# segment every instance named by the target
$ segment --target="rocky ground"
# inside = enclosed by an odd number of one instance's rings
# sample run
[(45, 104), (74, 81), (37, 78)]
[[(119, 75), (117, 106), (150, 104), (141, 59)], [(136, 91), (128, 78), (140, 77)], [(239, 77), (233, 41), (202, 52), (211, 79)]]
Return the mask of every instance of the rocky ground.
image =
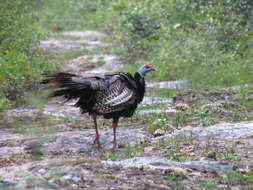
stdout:
[[(121, 120), (117, 133), (119, 148), (115, 153), (111, 149), (112, 134), (111, 121), (100, 119), (99, 124), (101, 136), (102, 149), (98, 149), (92, 145), (95, 134), (92, 128), (92, 123), (87, 115), (81, 115), (78, 109), (73, 106), (75, 102), (63, 103), (62, 99), (55, 99), (42, 106), (38, 106), (38, 99), (34, 98), (30, 105), (25, 105), (8, 110), (2, 114), (3, 121), (0, 125), (0, 145), (1, 149), (0, 156), (0, 189), (36, 189), (40, 190), (59, 189), (116, 189), (199, 189), (250, 189), (253, 185), (253, 121), (248, 121), (232, 123), (228, 123), (226, 118), (230, 117), (237, 118), (232, 112), (228, 112), (224, 100), (230, 100), (234, 93), (223, 93), (222, 100), (207, 103), (193, 111), (193, 102), (198, 100), (199, 96), (188, 90), (171, 99), (160, 96), (165, 91), (174, 93), (175, 89), (182, 88), (187, 89), (187, 81), (152, 82), (148, 81), (147, 95), (134, 117)], [(106, 36), (104, 33), (95, 31), (85, 31), (83, 32), (68, 32), (52, 35), (51, 39), (41, 42), (40, 47), (51, 53), (83, 50), (79, 56), (62, 64), (63, 70), (84, 76), (119, 71), (123, 65), (123, 60), (119, 55), (99, 53), (98, 48), (110, 48), (111, 45), (103, 41)], [(248, 107), (246, 111), (239, 113), (245, 118), (251, 118), (252, 108)], [(185, 119), (186, 115), (195, 118), (189, 121)], [(206, 110), (215, 110), (210, 114), (206, 114)], [(233, 104), (233, 109), (243, 109)], [(174, 123), (167, 118), (176, 118)], [(218, 113), (219, 117), (214, 117), (213, 113)], [(247, 98), (252, 98), (250, 94)]]

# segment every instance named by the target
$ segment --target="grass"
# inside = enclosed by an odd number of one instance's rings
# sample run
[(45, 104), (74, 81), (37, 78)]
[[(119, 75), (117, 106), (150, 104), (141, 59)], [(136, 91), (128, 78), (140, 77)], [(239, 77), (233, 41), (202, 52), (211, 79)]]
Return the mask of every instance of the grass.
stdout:
[(177, 88), (173, 89), (159, 88), (147, 88), (147, 95), (150, 96), (155, 96), (163, 98), (172, 98), (177, 95), (181, 90), (182, 92), (182, 89)]
[(169, 184), (173, 185), (174, 186), (173, 189), (178, 190), (183, 190), (185, 186), (183, 182), (184, 178), (185, 180), (185, 175), (179, 172), (168, 169), (169, 170), (165, 170), (165, 174), (169, 176), (168, 177), (170, 180)]
[(86, 51), (78, 50), (75, 51), (71, 50), (60, 50), (62, 51), (50, 52), (46, 52), (43, 54), (47, 55), (46, 60), (46, 61), (48, 64), (52, 64), (57, 63), (57, 67), (58, 65), (60, 70), (60, 65), (61, 65), (69, 61), (78, 57), (86, 54), (87, 53)]
[(45, 180), (39, 179), (34, 177), (30, 177), (26, 180), (28, 188), (36, 188), (40, 187), (43, 188), (47, 188), (51, 189), (52, 187), (52, 189), (57, 188), (57, 185), (51, 183)]
[(236, 148), (232, 146), (230, 147), (225, 147), (225, 151), (220, 154), (219, 153), (216, 157), (217, 160), (223, 160), (238, 161), (240, 159), (238, 155), (236, 153)]
[(38, 113), (38, 114), (34, 116), (34, 118), (27, 116), (20, 117), (6, 118), (4, 120), (8, 125), (10, 130), (16, 133), (19, 133), (31, 136), (35, 136), (40, 137), (45, 135), (46, 134), (51, 134), (56, 132), (59, 130), (57, 124), (64, 123), (65, 121), (63, 120), (61, 121), (55, 118), (44, 115), (40, 113)]
[(40, 25), (43, 26), (42, 30), (53, 31), (60, 32), (58, 31), (81, 30), (87, 29), (92, 30), (99, 28), (101, 28), (104, 24), (105, 19), (107, 12), (106, 10), (111, 0), (101, 1), (97, 0), (93, 1), (83, 0), (73, 0), (69, 1), (65, 0), (47, 0), (44, 7), (40, 13), (41, 16), (40, 21)]
[(217, 188), (217, 184), (214, 182), (209, 182), (211, 181), (207, 182), (206, 184), (202, 185), (201, 189), (204, 190), (216, 190)]
[(253, 183), (253, 176), (252, 172), (245, 173), (243, 172), (237, 171), (235, 172), (231, 172), (225, 173), (227, 174), (223, 177), (222, 177), (220, 182), (227, 185), (229, 187), (233, 187), (235, 185), (245, 185), (249, 187), (251, 187)]
[(128, 145), (122, 148), (118, 149), (118, 151), (110, 151), (100, 152), (101, 157), (104, 159), (109, 160), (107, 159), (114, 161), (122, 159), (131, 158), (141, 156), (141, 155), (143, 151), (143, 147), (144, 146), (140, 145), (133, 146)]
[(13, 188), (6, 186), (0, 186), (0, 190), (11, 190)]
[(40, 144), (34, 143), (36, 144), (32, 144), (29, 148), (29, 153), (31, 156), (32, 160), (37, 160), (35, 161), (42, 160), (43, 154), (44, 156), (43, 150), (43, 146)]
[(225, 143), (222, 139), (211, 138), (207, 138), (204, 140), (198, 140), (191, 136), (191, 134), (178, 134), (166, 139), (159, 140), (159, 142), (149, 145), (153, 147), (153, 151), (148, 155), (152, 154), (156, 155), (157, 151), (165, 157), (175, 161), (182, 162), (190, 160), (202, 160), (200, 159), (226, 162), (231, 162), (236, 163), (244, 161), (248, 158), (241, 153), (248, 151), (246, 147), (239, 146), (234, 142), (229, 141), (229, 143)]
[[(252, 87), (245, 86), (247, 87), (225, 88), (211, 88), (201, 89), (183, 90), (179, 93), (177, 89), (170, 90), (164, 89), (161, 90), (162, 93), (168, 94), (168, 98), (172, 98), (174, 101), (171, 103), (156, 104), (138, 108), (140, 111), (144, 109), (159, 109), (162, 111), (169, 108), (173, 108), (178, 111), (169, 114), (165, 113), (156, 113), (141, 115), (137, 115), (136, 117), (144, 121), (143, 128), (151, 133), (160, 128), (168, 131), (172, 128), (180, 129), (188, 125), (193, 126), (207, 126), (215, 124), (222, 122), (237, 122), (251, 120), (253, 119), (251, 112), (252, 112), (252, 101), (249, 97), (249, 93), (253, 91)], [(156, 95), (160, 95), (160, 89), (157, 89), (155, 93)], [(152, 88), (147, 90), (152, 92), (150, 93), (154, 93)], [(167, 96), (162, 96), (165, 98)]]
[(167, 147), (167, 149), (164, 155), (164, 156), (169, 158), (169, 159), (181, 162), (186, 161), (189, 155), (186, 153), (181, 152), (181, 150), (177, 149), (171, 149), (171, 147)]
[(150, 104), (144, 105), (140, 105), (139, 104), (138, 111), (152, 109), (158, 109), (156, 108), (162, 109), (166, 109), (166, 108), (168, 105), (168, 103), (159, 103), (155, 104)]
[(31, 4), (20, 0), (12, 1), (3, 0), (0, 4), (0, 12), (1, 16), (0, 22), (1, 24), (0, 44), (0, 88), (1, 86), (0, 95), (0, 111), (1, 111), (11, 106), (22, 94), (26, 90), (33, 88), (35, 84), (41, 77), (41, 73), (46, 70), (55, 70), (55, 64), (48, 64), (44, 62), (44, 58), (37, 46), (39, 41), (40, 40), (45, 38), (44, 34), (38, 31), (37, 18), (38, 20), (38, 7), (41, 3), (38, 1), (33, 1)]
[[(133, 123), (133, 122), (142, 121), (141, 123), (139, 122), (138, 122), (138, 126), (142, 128), (142, 129), (147, 131), (151, 133), (152, 135), (155, 130), (160, 128), (163, 129), (168, 129), (166, 128), (171, 126), (169, 124), (167, 117), (165, 113), (150, 113), (152, 114), (138, 115), (138, 114), (133, 118), (131, 122)], [(162, 125), (165, 123), (166, 123), (166, 125)], [(133, 120), (134, 118), (134, 121)]]

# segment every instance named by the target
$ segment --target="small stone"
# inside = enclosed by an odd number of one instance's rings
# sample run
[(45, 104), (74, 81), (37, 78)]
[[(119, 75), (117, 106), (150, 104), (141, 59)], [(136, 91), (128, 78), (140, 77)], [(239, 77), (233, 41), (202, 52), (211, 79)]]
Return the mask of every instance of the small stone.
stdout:
[(241, 144), (243, 143), (239, 140), (237, 140), (233, 143), (237, 144)]
[(187, 90), (185, 91), (180, 93), (173, 97), (173, 103), (177, 104), (180, 103), (194, 103), (196, 100), (196, 94), (192, 91), (194, 90)]
[(77, 176), (73, 176), (72, 178), (73, 182), (77, 183), (82, 180), (78, 177)]
[(238, 168), (237, 171), (244, 174), (248, 173), (250, 170), (247, 168)]
[(176, 24), (172, 27), (175, 29), (182, 27), (181, 26), (181, 24), (179, 23), (177, 24)]
[(229, 187), (227, 185), (219, 184), (218, 186), (217, 184), (217, 189), (227, 189)]
[(168, 169), (174, 172), (185, 175), (188, 173), (187, 169), (182, 168), (178, 167), (169, 167)]
[(181, 103), (177, 104), (176, 105), (176, 109), (179, 110), (185, 111), (190, 109), (190, 108), (187, 104)]
[(39, 173), (43, 175), (47, 172), (44, 168), (42, 168), (38, 170)]
[(86, 63), (89, 59), (93, 58), (90, 56), (81, 56), (77, 58), (72, 60), (72, 61), (67, 63), (71, 64), (69, 63), (77, 64), (81, 64)]
[(207, 156), (208, 158), (212, 158), (212, 159), (216, 158), (216, 152), (212, 151), (208, 153)]
[(252, 173), (253, 173), (253, 165), (250, 165), (248, 168), (249, 172)]
[(163, 136), (165, 134), (165, 130), (161, 129), (156, 129), (154, 133), (153, 134), (154, 137), (161, 136)]
[(192, 130), (194, 128), (192, 126), (188, 125), (187, 126), (182, 128), (182, 130)]
[(23, 143), (25, 146), (25, 150), (28, 151), (40, 146), (41, 146), (41, 142), (40, 142), (37, 140), (29, 140)]
[(78, 188), (78, 186), (79, 185), (75, 184), (70, 185), (74, 188)]
[(188, 174), (189, 176), (200, 177), (202, 176), (202, 173), (198, 171), (194, 171), (194, 173), (192, 170), (190, 174)]
[(166, 132), (169, 133), (173, 133), (176, 129), (176, 127), (170, 127), (168, 128), (167, 128)]
[(151, 146), (147, 146), (149, 147), (145, 147), (144, 150), (145, 153), (149, 153), (153, 151), (155, 147)]
[(241, 187), (237, 186), (233, 187), (231, 187), (231, 190), (241, 190)]
[(206, 104), (202, 106), (201, 105), (201, 109), (205, 110), (207, 112), (212, 112), (225, 113), (226, 111), (224, 108), (223, 104), (221, 103), (223, 102), (216, 102), (212, 103)]
[(253, 100), (253, 91), (249, 92), (248, 91), (247, 97), (248, 95), (248, 100)]
[(197, 155), (193, 152), (188, 153), (189, 155), (193, 156)]

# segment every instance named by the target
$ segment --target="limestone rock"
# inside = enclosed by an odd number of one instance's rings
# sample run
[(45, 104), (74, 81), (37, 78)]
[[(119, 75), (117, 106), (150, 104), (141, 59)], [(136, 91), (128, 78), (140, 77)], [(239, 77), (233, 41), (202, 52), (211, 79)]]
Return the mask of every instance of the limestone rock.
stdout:
[(215, 161), (193, 161), (179, 162), (170, 160), (165, 158), (155, 157), (134, 157), (136, 158), (132, 158), (119, 161), (104, 161), (102, 162), (106, 165), (116, 166), (127, 167), (147, 168), (154, 169), (170, 169), (174, 167), (177, 168), (182, 168), (182, 170), (185, 168), (195, 169), (200, 171), (205, 170), (209, 170), (217, 172), (217, 173), (224, 172), (231, 170), (232, 170), (236, 167), (232, 164), (223, 162)]

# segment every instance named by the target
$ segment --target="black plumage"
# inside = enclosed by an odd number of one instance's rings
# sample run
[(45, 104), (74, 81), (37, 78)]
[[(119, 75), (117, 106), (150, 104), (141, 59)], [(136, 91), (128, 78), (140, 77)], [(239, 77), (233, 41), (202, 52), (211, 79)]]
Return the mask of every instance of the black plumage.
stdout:
[(58, 73), (49, 73), (45, 74), (45, 78), (41, 83), (51, 85), (54, 89), (53, 94), (52, 92), (51, 97), (63, 96), (67, 101), (73, 99), (77, 99), (75, 106), (80, 108), (83, 113), (87, 113), (92, 116), (94, 121), (94, 125), (96, 132), (96, 137), (94, 141), (100, 146), (99, 140), (99, 136), (96, 119), (97, 115), (101, 115), (108, 119), (113, 119), (113, 128), (114, 134), (113, 145), (113, 149), (116, 149), (116, 128), (120, 117), (131, 117), (136, 109), (138, 104), (142, 101), (145, 91), (145, 84), (144, 75), (148, 72), (154, 70), (151, 64), (146, 64), (139, 69), (133, 76), (130, 74), (121, 72), (113, 74), (107, 74), (99, 76), (88, 77), (84, 77), (72, 74), (60, 72)]

